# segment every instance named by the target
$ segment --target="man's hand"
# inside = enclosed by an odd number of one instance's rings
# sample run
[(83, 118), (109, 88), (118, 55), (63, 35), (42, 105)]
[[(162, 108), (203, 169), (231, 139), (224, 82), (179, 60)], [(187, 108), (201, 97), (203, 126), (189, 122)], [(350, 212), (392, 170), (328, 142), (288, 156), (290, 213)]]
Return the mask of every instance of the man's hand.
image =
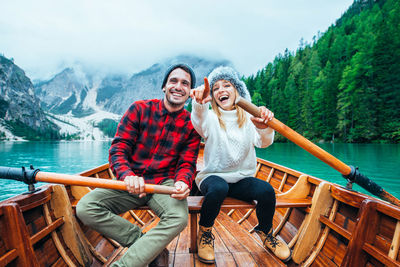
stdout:
[(182, 181), (179, 181), (175, 183), (175, 189), (173, 194), (171, 194), (171, 197), (179, 200), (183, 200), (183, 199), (187, 198), (190, 192), (190, 190), (187, 184)]
[(145, 185), (143, 177), (135, 176), (127, 176), (124, 181), (128, 192), (132, 194), (138, 194), (140, 199), (141, 198), (145, 196), (147, 196), (146, 195), (145, 191), (144, 193)]
[(269, 110), (264, 106), (262, 106), (260, 107), (261, 111), (261, 117), (252, 117), (250, 118), (253, 123), (256, 127), (260, 129), (264, 129), (268, 127), (267, 123), (273, 119), (274, 117), (274, 113)]

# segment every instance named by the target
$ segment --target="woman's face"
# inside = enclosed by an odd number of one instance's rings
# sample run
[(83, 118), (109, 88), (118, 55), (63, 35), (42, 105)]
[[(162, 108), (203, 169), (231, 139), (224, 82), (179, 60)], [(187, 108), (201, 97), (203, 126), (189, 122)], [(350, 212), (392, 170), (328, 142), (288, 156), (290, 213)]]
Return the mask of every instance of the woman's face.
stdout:
[(213, 96), (216, 102), (219, 107), (225, 110), (233, 110), (235, 107), (235, 103), (237, 91), (233, 85), (228, 81), (224, 80), (218, 80), (213, 86), (212, 91), (213, 89)]

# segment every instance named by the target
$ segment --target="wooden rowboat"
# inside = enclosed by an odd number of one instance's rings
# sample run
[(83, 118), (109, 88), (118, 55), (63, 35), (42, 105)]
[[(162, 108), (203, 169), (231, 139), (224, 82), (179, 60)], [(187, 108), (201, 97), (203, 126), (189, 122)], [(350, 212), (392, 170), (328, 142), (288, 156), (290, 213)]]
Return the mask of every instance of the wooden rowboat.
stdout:
[[(256, 177), (267, 181), (275, 188), (278, 200), (273, 224), (274, 234), (288, 243), (292, 250), (292, 259), (287, 266), (400, 266), (400, 208), (376, 198), (346, 189), (338, 185), (276, 164), (259, 158)], [(88, 187), (49, 184), (41, 187), (39, 191), (27, 195), (22, 194), (4, 201), (0, 202), (0, 266), (107, 266), (122, 256), (126, 249), (115, 241), (105, 237), (82, 224), (75, 216), (74, 209), (80, 198), (92, 189)], [(252, 204), (228, 199), (218, 217), (214, 228), (216, 260), (216, 266), (286, 266), (269, 251), (264, 249), (253, 229), (257, 222)], [(201, 203), (201, 197), (191, 196), (189, 200), (190, 212), (190, 221), (186, 229), (168, 245), (170, 266), (209, 266), (198, 261), (194, 242), (196, 233), (198, 207)], [(158, 219), (151, 210), (144, 208), (138, 210), (132, 210), (120, 216), (140, 226), (146, 232), (157, 224)], [(107, 164), (79, 174), (86, 177), (112, 179), (113, 175)], [(198, 162), (198, 169), (202, 168), (202, 150)]]

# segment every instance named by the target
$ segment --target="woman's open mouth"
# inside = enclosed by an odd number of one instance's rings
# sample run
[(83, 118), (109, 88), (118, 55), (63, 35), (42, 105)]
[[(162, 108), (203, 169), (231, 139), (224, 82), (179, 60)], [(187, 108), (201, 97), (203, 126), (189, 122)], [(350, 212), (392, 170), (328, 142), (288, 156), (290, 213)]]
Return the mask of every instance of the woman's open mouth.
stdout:
[(223, 103), (229, 99), (229, 96), (227, 95), (223, 95), (218, 98), (221, 103)]

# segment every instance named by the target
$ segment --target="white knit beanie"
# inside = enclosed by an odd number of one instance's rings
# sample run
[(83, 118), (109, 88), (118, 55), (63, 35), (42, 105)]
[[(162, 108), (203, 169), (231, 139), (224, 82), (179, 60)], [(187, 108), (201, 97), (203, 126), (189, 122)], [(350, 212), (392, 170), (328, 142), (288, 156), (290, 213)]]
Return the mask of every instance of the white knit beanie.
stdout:
[(251, 101), (251, 98), (246, 86), (244, 82), (240, 80), (238, 75), (236, 71), (230, 67), (222, 66), (216, 68), (209, 74), (208, 79), (210, 85), (211, 95), (212, 93), (212, 89), (215, 83), (220, 80), (225, 80), (230, 82), (236, 89), (241, 97), (245, 98), (246, 100)]

